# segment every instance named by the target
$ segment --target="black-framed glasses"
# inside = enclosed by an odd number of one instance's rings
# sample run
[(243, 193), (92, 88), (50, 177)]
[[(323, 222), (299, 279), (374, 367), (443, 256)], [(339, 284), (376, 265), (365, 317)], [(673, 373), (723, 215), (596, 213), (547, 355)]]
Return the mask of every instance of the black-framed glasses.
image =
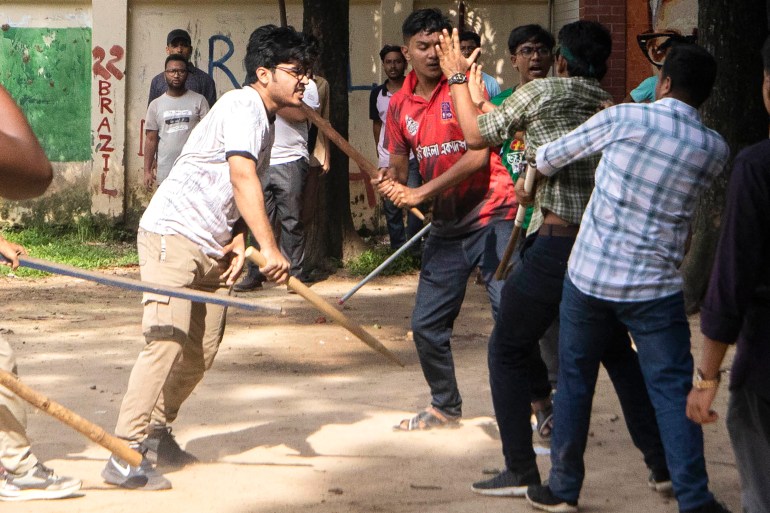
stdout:
[(285, 72), (300, 82), (304, 78), (309, 77), (311, 72), (308, 70), (304, 70), (296, 68), (291, 68), (279, 66), (275, 66), (275, 68)]
[(168, 69), (164, 71), (166, 73), (173, 76), (182, 76), (187, 74), (189, 70), (183, 69)]
[(637, 35), (637, 41), (639, 46), (643, 53), (650, 63), (660, 69), (662, 66), (668, 51), (672, 45), (681, 43), (694, 44), (697, 42), (697, 35), (684, 36), (675, 32), (646, 32), (641, 34)]
[(516, 55), (520, 55), (526, 58), (530, 58), (532, 56), (536, 53), (542, 57), (546, 57), (550, 56), (552, 52), (551, 49), (545, 46), (521, 46), (515, 53)]

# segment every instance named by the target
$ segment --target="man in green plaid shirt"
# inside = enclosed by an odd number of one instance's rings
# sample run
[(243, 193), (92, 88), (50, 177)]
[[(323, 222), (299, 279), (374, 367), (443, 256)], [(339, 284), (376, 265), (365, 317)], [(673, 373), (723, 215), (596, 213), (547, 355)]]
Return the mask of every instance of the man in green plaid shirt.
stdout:
[[(533, 214), (519, 264), (514, 270), (502, 288), (500, 308), (489, 344), (490, 385), (507, 468), (489, 481), (474, 483), (474, 489), (487, 487), (490, 495), (524, 496), (528, 485), (541, 484), (534, 452), (530, 422), (531, 373), (529, 356), (546, 330), (557, 316), (568, 258), (577, 234), (581, 218), (592, 192), (598, 157), (575, 162), (553, 178), (540, 180), (535, 197)], [(611, 52), (611, 35), (605, 27), (594, 21), (579, 21), (564, 26), (558, 34), (559, 44), (555, 59), (556, 77), (534, 80), (519, 88), (495, 110), (479, 116), (478, 110), (484, 105), (474, 103), (464, 77), (475, 55), (468, 59), (461, 57), (455, 35), (444, 34), (439, 50), (440, 64), (449, 82), (456, 112), (469, 149), (497, 145), (521, 130), (525, 131), (527, 160), (531, 162), (538, 147), (571, 131), (610, 102), (610, 95), (600, 88), (599, 81), (607, 71), (606, 61)], [(629, 342), (606, 351), (602, 360), (618, 393), (633, 441), (641, 451), (656, 483), (667, 483), (669, 478), (659, 432), (638, 361)], [(517, 183), (517, 198), (524, 204), (529, 198), (524, 192), (521, 178)], [(577, 511), (576, 504), (559, 504), (559, 511)], [(473, 79), (478, 72), (472, 68)]]

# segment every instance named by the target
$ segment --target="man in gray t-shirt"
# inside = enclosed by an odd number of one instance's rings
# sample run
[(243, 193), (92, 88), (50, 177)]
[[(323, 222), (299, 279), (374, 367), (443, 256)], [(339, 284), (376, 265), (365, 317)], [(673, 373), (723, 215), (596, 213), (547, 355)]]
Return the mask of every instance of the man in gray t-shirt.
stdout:
[(203, 96), (185, 88), (188, 72), (185, 59), (182, 55), (172, 54), (166, 59), (164, 75), (168, 86), (168, 91), (150, 103), (145, 118), (144, 173), (144, 186), (150, 191), (154, 183), (160, 184), (168, 175), (176, 159), (180, 154), (192, 130), (209, 110), (208, 102)]

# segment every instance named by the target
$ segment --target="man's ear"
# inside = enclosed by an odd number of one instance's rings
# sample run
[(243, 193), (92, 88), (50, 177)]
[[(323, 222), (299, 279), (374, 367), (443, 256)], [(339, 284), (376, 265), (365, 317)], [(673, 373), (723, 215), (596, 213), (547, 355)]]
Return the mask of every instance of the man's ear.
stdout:
[(514, 70), (518, 71), (518, 68), (516, 64), (516, 55), (512, 55), (514, 54), (510, 55), (510, 59), (512, 66)]
[(267, 86), (272, 78), (272, 72), (267, 68), (261, 67), (256, 68), (256, 77), (258, 82), (263, 86)]
[(564, 77), (568, 76), (568, 63), (566, 59), (562, 55), (558, 55), (555, 60), (554, 64), (555, 74), (560, 77)]
[(672, 88), (671, 86), (672, 82), (670, 77), (661, 75), (658, 79), (658, 84), (659, 82), (656, 98), (657, 99), (665, 97), (670, 93)]
[(167, 45), (166, 47), (166, 51), (167, 55), (171, 55), (172, 53), (172, 52), (171, 48)]
[(408, 64), (409, 63), (411, 62), (411, 58), (409, 54), (408, 47), (409, 46), (402, 45), (401, 48), (402, 53), (404, 56)]

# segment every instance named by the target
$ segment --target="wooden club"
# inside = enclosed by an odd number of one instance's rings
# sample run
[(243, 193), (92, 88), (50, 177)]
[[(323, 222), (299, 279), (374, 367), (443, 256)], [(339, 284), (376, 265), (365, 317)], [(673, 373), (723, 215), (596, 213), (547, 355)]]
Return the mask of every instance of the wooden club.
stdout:
[[(344, 315), (332, 305), (327, 302), (298, 279), (290, 276), (286, 284), (289, 289), (294, 291), (308, 301), (317, 309), (334, 320), (341, 325), (367, 345), (398, 365), (402, 367), (405, 365), (380, 342), (359, 325), (353, 322)], [(264, 267), (266, 263), (266, 259), (256, 248), (250, 247), (245, 250), (245, 257), (252, 262), (260, 267)]]
[(132, 466), (140, 466), (143, 456), (138, 452), (130, 448), (127, 442), (109, 434), (102, 428), (31, 388), (21, 382), (17, 376), (4, 370), (0, 370), (0, 384), (34, 406), (84, 435), (109, 451)]
[[(342, 136), (332, 127), (329, 121), (325, 119), (314, 110), (302, 102), (301, 108), (311, 122), (331, 141), (344, 153), (356, 163), (360, 170), (364, 172), (372, 178), (376, 178), (378, 171), (376, 167), (370, 162)], [(415, 207), (411, 207), (408, 211), (424, 222), (424, 216), (420, 210)]]
[[(506, 279), (509, 273), (509, 263), (516, 245), (526, 214), (527, 208), (519, 203), (519, 205), (514, 223), (514, 228), (503, 255), (495, 273), (495, 279), (500, 280)], [(524, 188), (527, 193), (531, 193), (534, 187), (537, 170), (532, 164), (528, 164), (525, 179)]]

